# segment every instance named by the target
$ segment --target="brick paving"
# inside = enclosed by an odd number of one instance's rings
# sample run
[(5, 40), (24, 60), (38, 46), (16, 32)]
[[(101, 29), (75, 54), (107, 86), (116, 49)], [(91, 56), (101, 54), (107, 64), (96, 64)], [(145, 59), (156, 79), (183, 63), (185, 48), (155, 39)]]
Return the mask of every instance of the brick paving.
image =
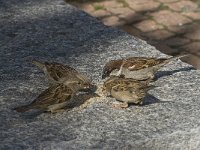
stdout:
[(100, 20), (106, 25), (111, 26), (116, 26), (130, 34), (145, 40), (152, 45), (153, 45), (159, 50), (164, 53), (172, 55), (183, 54), (190, 54), (188, 58), (183, 58), (183, 60), (191, 64), (196, 68), (200, 69), (200, 0), (64, 0), (68, 3), (72, 4)]

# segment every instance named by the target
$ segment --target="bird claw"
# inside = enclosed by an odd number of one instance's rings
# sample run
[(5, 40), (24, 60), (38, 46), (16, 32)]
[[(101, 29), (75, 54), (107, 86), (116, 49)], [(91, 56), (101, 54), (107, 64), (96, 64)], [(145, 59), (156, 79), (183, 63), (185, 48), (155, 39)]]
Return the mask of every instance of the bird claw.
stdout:
[(121, 103), (119, 104), (114, 104), (110, 105), (113, 107), (111, 108), (119, 109), (123, 109), (128, 108), (128, 103)]

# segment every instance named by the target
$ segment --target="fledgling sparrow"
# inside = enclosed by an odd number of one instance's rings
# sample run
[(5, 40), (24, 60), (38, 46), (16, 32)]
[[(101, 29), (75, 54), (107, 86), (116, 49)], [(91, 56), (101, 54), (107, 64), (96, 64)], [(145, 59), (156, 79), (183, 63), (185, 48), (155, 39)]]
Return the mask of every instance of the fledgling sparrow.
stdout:
[(48, 77), (50, 83), (53, 84), (60, 83), (65, 85), (69, 84), (67, 83), (72, 81), (70, 80), (78, 81), (85, 85), (86, 88), (92, 86), (91, 81), (84, 75), (79, 72), (73, 68), (67, 65), (59, 64), (61, 63), (51, 62), (53, 63), (46, 62), (42, 62), (37, 60), (33, 60), (32, 63), (34, 64), (42, 70), (43, 70), (44, 74)]
[(34, 101), (27, 105), (18, 107), (13, 110), (15, 110), (19, 112), (23, 112), (27, 111), (31, 109), (35, 109), (50, 112), (56, 112), (63, 109), (63, 108), (67, 106), (71, 99), (72, 100), (74, 96), (80, 89), (84, 88), (84, 85), (76, 81), (70, 81), (72, 82), (68, 82), (68, 85), (60, 84), (55, 84), (51, 86), (47, 89), (42, 92)]
[(104, 69), (103, 67), (102, 79), (103, 79), (112, 75), (118, 76), (123, 75), (126, 77), (124, 78), (132, 78), (138, 80), (143, 80), (150, 79), (150, 80), (154, 79), (154, 76), (157, 71), (166, 64), (170, 62), (171, 61), (187, 56), (188, 55), (179, 55), (181, 56), (177, 56), (170, 58), (162, 58), (158, 59), (156, 58), (138, 57), (132, 57), (125, 59), (112, 60), (105, 64)]
[(140, 81), (129, 78), (124, 78), (115, 76), (111, 76), (109, 79), (104, 82), (103, 89), (105, 92), (106, 96), (110, 95), (116, 99), (117, 100), (123, 102), (122, 104), (117, 104), (112, 106), (119, 108), (127, 108), (129, 103), (140, 104), (144, 103), (143, 102), (143, 99), (146, 95), (147, 91), (153, 87), (148, 85), (149, 81)]

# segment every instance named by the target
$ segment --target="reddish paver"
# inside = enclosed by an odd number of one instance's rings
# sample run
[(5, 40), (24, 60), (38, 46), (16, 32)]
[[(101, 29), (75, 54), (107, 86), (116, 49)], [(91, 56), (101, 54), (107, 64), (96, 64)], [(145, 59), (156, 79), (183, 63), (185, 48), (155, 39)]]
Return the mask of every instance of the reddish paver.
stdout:
[(195, 3), (191, 1), (187, 1), (186, 0), (182, 1), (178, 1), (180, 2), (166, 4), (169, 8), (175, 11), (189, 12), (192, 11), (196, 10), (198, 7), (199, 6)]
[(129, 14), (134, 13), (136, 12), (127, 7), (121, 7), (119, 8), (111, 8), (107, 11), (109, 11), (114, 14), (116, 15), (123, 14)]
[(175, 47), (180, 46), (181, 46), (186, 44), (190, 42), (190, 40), (185, 38), (178, 37), (174, 37), (174, 38), (167, 39), (164, 43), (169, 46), (177, 46)]
[(145, 19), (145, 16), (144, 16), (139, 13), (133, 12), (135, 13), (125, 14), (120, 14), (118, 17), (126, 21), (126, 23), (130, 24), (131, 23), (135, 23), (133, 22), (139, 21)]
[(200, 12), (183, 12), (185, 13), (181, 13), (184, 15), (191, 18), (192, 19), (196, 20), (200, 20)]
[[(87, 12), (95, 17), (100, 19), (105, 25), (112, 26), (117, 26), (130, 34), (145, 40), (149, 43), (153, 45), (159, 50), (167, 54), (171, 55), (175, 55), (185, 53), (194, 54), (182, 59), (196, 66), (194, 67), (200, 68), (200, 25), (198, 21), (200, 18), (200, 7), (198, 7), (197, 3), (200, 4), (198, 1), (186, 0), (110, 0), (108, 1), (104, 0), (98, 2), (90, 1), (83, 1), (80, 3), (75, 0), (72, 3), (79, 8)], [(169, 7), (162, 7), (167, 6)]]
[(188, 55), (190, 56), (180, 59), (194, 66), (195, 68), (200, 69), (200, 57), (196, 55)]
[(166, 3), (176, 2), (180, 0), (158, 0), (159, 2)]
[(176, 33), (177, 34), (181, 34), (187, 32), (188, 32), (189, 28), (190, 30), (190, 25), (186, 25), (182, 26), (169, 26), (168, 29), (169, 30)]
[(189, 23), (193, 21), (184, 16), (176, 12), (173, 12), (169, 10), (162, 10), (151, 14), (150, 15), (154, 17), (155, 20), (159, 23), (169, 27), (170, 26), (181, 26), (187, 23)]
[(183, 33), (187, 34), (185, 33), (191, 33), (196, 32), (196, 29), (197, 31), (200, 27), (200, 25), (199, 24), (194, 22), (194, 23), (183, 25), (185, 26), (172, 26), (168, 27), (169, 30), (176, 33), (177, 34), (183, 35)]
[(168, 46), (163, 43), (159, 42), (160, 43), (153, 44), (151, 44), (157, 48), (155, 49), (161, 50), (163, 53), (171, 55), (179, 53), (179, 50), (178, 49), (174, 49)]
[(159, 40), (163, 40), (173, 36), (175, 34), (173, 33), (172, 33), (166, 30), (158, 30), (150, 32), (149, 32), (145, 34), (146, 36), (152, 39)]
[(145, 20), (137, 24), (135, 24), (135, 27), (139, 29), (143, 32), (148, 32), (153, 31), (159, 29), (163, 29), (163, 26), (156, 23), (155, 21), (151, 20)]
[(111, 1), (107, 1), (97, 2), (93, 4), (96, 5), (101, 5), (105, 7), (105, 8), (109, 10), (111, 8), (123, 7), (123, 4), (119, 2), (118, 2), (115, 0), (109, 0)]
[(132, 35), (133, 35), (141, 39), (145, 39), (144, 35), (143, 37), (141, 32), (142, 31), (140, 31), (132, 26), (128, 25), (123, 25), (125, 26), (121, 26), (120, 28), (125, 31)]
[(112, 15), (111, 14), (111, 13), (105, 10), (101, 9), (101, 10), (94, 11), (92, 14), (92, 16), (96, 17), (97, 18), (102, 18), (108, 16)]
[(102, 19), (102, 21), (105, 25), (110, 26), (121, 26), (125, 24), (125, 21), (121, 20), (117, 17), (116, 16), (113, 16), (109, 17)]
[(197, 26), (192, 26), (194, 27), (190, 28), (189, 32), (187, 32), (184, 36), (190, 39), (195, 40), (199, 40), (200, 43), (200, 25), (195, 25)]
[(199, 54), (198, 53), (200, 54), (200, 42), (193, 42), (190, 44), (188, 44), (182, 47), (185, 51), (195, 54)]
[(137, 11), (145, 11), (154, 10), (160, 6), (160, 3), (153, 0), (125, 0), (126, 2), (129, 6), (130, 7), (134, 10)]
[(83, 4), (79, 6), (80, 8), (81, 9), (86, 12), (90, 14), (91, 13), (94, 11), (94, 7), (90, 4), (86, 4), (88, 3), (84, 4)]

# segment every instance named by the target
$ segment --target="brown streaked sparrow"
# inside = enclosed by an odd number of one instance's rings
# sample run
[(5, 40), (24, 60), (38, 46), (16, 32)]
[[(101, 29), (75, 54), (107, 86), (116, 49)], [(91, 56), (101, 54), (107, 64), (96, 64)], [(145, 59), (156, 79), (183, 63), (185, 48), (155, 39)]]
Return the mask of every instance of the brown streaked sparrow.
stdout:
[(65, 107), (66, 107), (70, 100), (72, 100), (74, 96), (80, 89), (85, 88), (85, 85), (82, 84), (77, 81), (70, 81), (72, 82), (68, 82), (68, 85), (60, 84), (55, 84), (51, 86), (47, 89), (42, 92), (34, 101), (27, 105), (15, 108), (15, 110), (19, 112), (23, 112), (27, 111), (31, 109), (36, 109), (49, 112), (56, 112), (63, 109)]
[(103, 89), (106, 96), (110, 95), (119, 101), (124, 102), (121, 104), (117, 104), (112, 106), (119, 108), (127, 108), (129, 103), (140, 104), (142, 104), (143, 100), (143, 99), (146, 95), (147, 91), (153, 87), (148, 85), (149, 81), (140, 81), (129, 78), (128, 79), (126, 78), (114, 76), (111, 76), (109, 79), (104, 82)]
[(182, 55), (178, 56), (169, 58), (162, 58), (158, 59), (156, 58), (138, 57), (132, 57), (125, 59), (111, 60), (110, 62), (106, 63), (103, 69), (102, 79), (103, 79), (112, 75), (118, 76), (123, 75), (126, 77), (124, 78), (132, 78), (138, 80), (140, 80), (153, 79), (156, 72), (163, 66), (171, 61), (187, 56), (188, 55)]
[(68, 82), (71, 82), (71, 80), (78, 81), (82, 83), (80, 84), (85, 84), (85, 88), (90, 88), (91, 84), (91, 81), (84, 75), (79, 72), (73, 68), (67, 65), (59, 64), (61, 63), (51, 62), (53, 63), (46, 62), (42, 62), (35, 60), (33, 60), (32, 63), (39, 67), (44, 73), (48, 78), (50, 83), (52, 84), (61, 83), (61, 84), (68, 85)]

